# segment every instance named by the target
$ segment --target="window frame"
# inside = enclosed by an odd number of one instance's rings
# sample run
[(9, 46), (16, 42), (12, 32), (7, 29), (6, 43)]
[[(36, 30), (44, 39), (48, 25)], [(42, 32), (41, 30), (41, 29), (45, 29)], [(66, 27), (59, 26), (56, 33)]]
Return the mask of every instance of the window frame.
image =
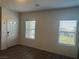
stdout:
[[(58, 44), (65, 46), (75, 47), (76, 46), (77, 38), (77, 34), (78, 28), (77, 30), (78, 24), (78, 20), (73, 20), (75, 19), (70, 20), (66, 19), (68, 20), (59, 20), (58, 31)], [(75, 38), (75, 44), (74, 45), (61, 43), (59, 42), (60, 40), (60, 21), (76, 21), (76, 27)]]
[[(27, 39), (35, 40), (36, 38), (36, 27), (37, 21), (35, 20), (25, 20), (24, 23), (24, 29), (25, 27), (24, 34), (24, 38)], [(35, 33), (34, 38), (26, 37), (26, 21), (35, 21)]]

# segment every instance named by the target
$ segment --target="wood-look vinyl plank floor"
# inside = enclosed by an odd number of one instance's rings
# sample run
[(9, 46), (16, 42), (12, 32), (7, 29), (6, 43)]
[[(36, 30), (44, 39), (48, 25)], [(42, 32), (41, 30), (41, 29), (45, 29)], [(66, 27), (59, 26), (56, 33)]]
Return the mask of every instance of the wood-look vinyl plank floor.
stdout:
[(60, 55), (52, 53), (51, 53), (37, 49), (29, 47), (19, 45), (15, 45), (17, 46), (14, 46), (3, 51), (0, 51), (0, 59), (75, 59), (73, 58), (72, 58)]

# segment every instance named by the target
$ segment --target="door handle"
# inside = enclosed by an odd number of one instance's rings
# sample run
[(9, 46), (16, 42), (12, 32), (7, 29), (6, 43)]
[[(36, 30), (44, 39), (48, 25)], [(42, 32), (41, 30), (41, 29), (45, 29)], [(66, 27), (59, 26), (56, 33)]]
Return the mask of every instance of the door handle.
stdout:
[(6, 33), (9, 34), (9, 32)]
[(9, 36), (9, 32), (7, 32), (8, 37)]

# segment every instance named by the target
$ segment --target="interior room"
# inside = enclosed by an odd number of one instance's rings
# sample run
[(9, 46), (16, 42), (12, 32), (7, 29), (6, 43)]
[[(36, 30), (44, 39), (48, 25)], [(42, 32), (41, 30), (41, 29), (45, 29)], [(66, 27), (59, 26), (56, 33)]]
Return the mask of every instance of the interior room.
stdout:
[(0, 0), (0, 59), (79, 59), (79, 0)]

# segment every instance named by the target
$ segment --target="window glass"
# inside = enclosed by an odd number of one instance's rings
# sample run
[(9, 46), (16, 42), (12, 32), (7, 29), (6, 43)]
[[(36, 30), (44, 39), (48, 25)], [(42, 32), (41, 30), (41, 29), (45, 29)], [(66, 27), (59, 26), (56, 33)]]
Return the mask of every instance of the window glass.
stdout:
[(59, 43), (70, 45), (75, 45), (76, 41), (76, 34), (77, 22), (76, 20), (62, 20), (61, 22), (60, 20), (59, 33)]
[(35, 25), (36, 21), (26, 21), (25, 24), (25, 36), (26, 38), (35, 39)]

